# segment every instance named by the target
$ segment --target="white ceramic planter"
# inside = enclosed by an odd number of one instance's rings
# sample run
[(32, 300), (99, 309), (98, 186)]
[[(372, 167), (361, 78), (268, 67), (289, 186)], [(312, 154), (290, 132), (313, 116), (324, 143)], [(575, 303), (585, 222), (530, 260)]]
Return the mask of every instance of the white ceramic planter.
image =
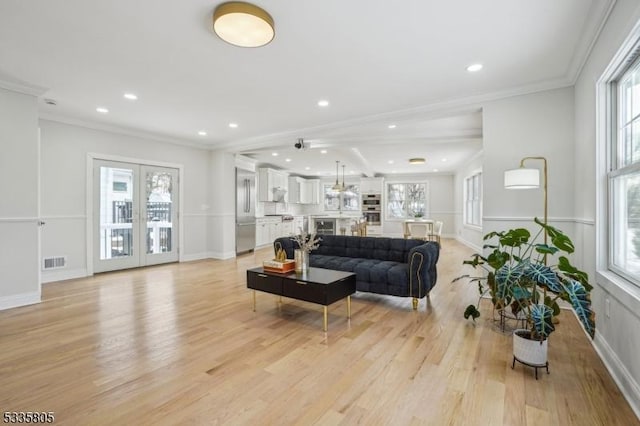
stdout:
[(536, 367), (543, 367), (547, 366), (548, 338), (541, 342), (538, 340), (530, 340), (519, 336), (517, 332), (528, 332), (528, 330), (522, 329), (516, 329), (513, 333), (513, 356), (519, 361), (525, 364)]

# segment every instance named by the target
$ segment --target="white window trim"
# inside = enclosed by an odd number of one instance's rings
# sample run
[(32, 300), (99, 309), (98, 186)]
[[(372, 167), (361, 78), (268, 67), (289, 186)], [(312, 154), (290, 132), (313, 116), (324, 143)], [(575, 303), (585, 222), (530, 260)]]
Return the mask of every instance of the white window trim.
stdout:
[(430, 205), (429, 201), (430, 193), (429, 181), (420, 179), (413, 180), (409, 178), (404, 179), (398, 178), (396, 179), (385, 179), (384, 183), (383, 192), (384, 200), (382, 206), (384, 210), (384, 217), (385, 221), (392, 222), (402, 222), (412, 218), (392, 218), (388, 216), (388, 186), (391, 184), (425, 184), (425, 213), (424, 217), (429, 219), (430, 215)]
[(614, 286), (631, 296), (635, 296), (638, 285), (621, 274), (616, 269), (611, 267), (612, 245), (612, 235), (609, 231), (609, 219), (611, 215), (610, 191), (608, 175), (614, 159), (613, 151), (618, 124), (616, 120), (617, 98), (617, 92), (613, 97), (612, 83), (625, 72), (629, 65), (629, 59), (640, 46), (640, 22), (638, 22), (603, 73), (596, 84), (596, 213), (596, 276), (601, 286)]
[[(466, 228), (476, 230), (482, 230), (483, 222), (482, 214), (483, 206), (483, 196), (484, 192), (483, 190), (482, 169), (472, 171), (470, 175), (466, 176), (463, 181), (463, 226)], [(468, 180), (473, 178), (478, 175), (480, 197), (479, 195), (479, 207), (478, 205), (479, 213), (478, 211), (479, 224), (467, 223), (467, 196), (468, 198), (467, 189), (467, 184)]]

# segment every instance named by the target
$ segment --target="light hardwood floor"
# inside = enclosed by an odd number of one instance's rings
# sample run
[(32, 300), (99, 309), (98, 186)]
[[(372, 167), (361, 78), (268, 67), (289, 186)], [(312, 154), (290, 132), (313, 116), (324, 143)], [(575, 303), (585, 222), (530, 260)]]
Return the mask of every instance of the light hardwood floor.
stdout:
[(550, 375), (542, 372), (536, 382), (532, 369), (519, 365), (511, 369), (511, 338), (498, 330), (490, 319), (488, 302), (476, 326), (462, 317), (463, 308), (477, 299), (477, 289), (465, 283), (451, 283), (452, 278), (463, 273), (461, 262), (472, 251), (452, 240), (444, 240), (438, 268), (439, 278), (428, 304), (421, 300), (418, 312), (412, 311), (410, 299), (356, 293), (352, 300), (352, 319), (347, 321), (345, 300), (329, 307), (329, 333), (322, 332), (322, 307), (286, 299), (279, 310), (276, 297), (258, 292), (256, 313), (251, 311), (251, 292), (246, 289), (245, 270), (273, 255), (269, 248), (228, 261), (200, 261), (103, 274), (88, 278), (43, 285), (43, 303), (0, 312), (0, 406), (3, 411), (55, 411), (56, 424), (252, 424), (308, 424), (551, 425), (640, 425), (584, 334), (574, 332), (580, 327), (571, 312), (563, 312), (557, 332), (550, 338)]

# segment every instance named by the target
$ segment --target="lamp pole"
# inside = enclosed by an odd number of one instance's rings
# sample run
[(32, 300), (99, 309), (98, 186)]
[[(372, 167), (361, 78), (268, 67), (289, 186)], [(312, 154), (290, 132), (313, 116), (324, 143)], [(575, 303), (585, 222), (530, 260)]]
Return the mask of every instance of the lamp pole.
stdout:
[[(544, 224), (547, 225), (548, 219), (548, 205), (547, 182), (548, 170), (547, 159), (544, 157), (524, 157), (520, 162), (520, 168), (524, 168), (525, 161), (530, 160), (539, 160), (543, 161), (543, 174), (544, 180), (543, 184), (544, 204)], [(544, 240), (545, 246), (547, 243), (547, 231), (545, 227), (544, 234)], [(545, 256), (545, 265), (546, 263), (546, 254)]]

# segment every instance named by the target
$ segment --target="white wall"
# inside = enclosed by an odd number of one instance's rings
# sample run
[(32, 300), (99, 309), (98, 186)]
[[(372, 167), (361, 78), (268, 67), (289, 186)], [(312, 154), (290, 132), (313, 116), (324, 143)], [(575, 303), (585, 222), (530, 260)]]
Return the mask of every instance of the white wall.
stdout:
[(183, 165), (182, 187), (186, 190), (181, 195), (183, 202), (182, 220), (184, 245), (181, 249), (185, 260), (207, 256), (207, 222), (206, 209), (208, 204), (210, 183), (208, 151), (146, 139), (49, 121), (41, 119), (41, 214), (47, 224), (42, 231), (42, 256), (67, 256), (67, 269), (47, 271), (42, 276), (43, 282), (87, 275), (86, 195), (88, 154), (123, 157), (145, 161)]
[(464, 196), (465, 180), (483, 170), (483, 155), (480, 153), (456, 172), (454, 179), (453, 202), (455, 215), (453, 231), (455, 238), (479, 252), (482, 251), (483, 239), (483, 228), (468, 226), (463, 224), (464, 204)]
[(208, 217), (208, 243), (209, 257), (224, 259), (235, 257), (235, 212), (236, 202), (235, 191), (236, 187), (235, 176), (235, 158), (233, 154), (220, 151), (212, 151), (208, 156), (211, 167), (209, 180), (212, 184), (208, 194), (210, 198), (210, 213)]
[(6, 90), (0, 88), (0, 194), (0, 290), (0, 309), (40, 302), (40, 293), (38, 246), (38, 162), (37, 97)]
[[(542, 218), (544, 214), (543, 188), (532, 190), (504, 190), (504, 170), (518, 168), (521, 158), (531, 156), (542, 156), (548, 159), (548, 211), (549, 223), (560, 228), (572, 238), (575, 234), (573, 215), (574, 177), (574, 127), (573, 88), (563, 88), (489, 102), (483, 105), (483, 187), (483, 232), (508, 229), (512, 227), (528, 227), (534, 216)], [(542, 168), (542, 161), (526, 162), (526, 167)]]
[[(597, 283), (592, 295), (592, 303), (596, 314), (596, 348), (638, 416), (640, 416), (640, 328), (640, 290), (606, 273), (606, 211), (596, 198), (596, 187), (604, 182), (605, 172), (604, 153), (604, 141), (598, 140), (596, 122), (596, 83), (616, 53), (640, 18), (640, 3), (636, 0), (617, 0), (611, 14), (598, 39), (575, 85), (575, 133), (576, 147), (574, 151), (576, 189), (573, 195), (577, 219), (576, 251), (581, 255), (580, 264)], [(610, 302), (610, 318), (605, 313), (605, 301)]]

